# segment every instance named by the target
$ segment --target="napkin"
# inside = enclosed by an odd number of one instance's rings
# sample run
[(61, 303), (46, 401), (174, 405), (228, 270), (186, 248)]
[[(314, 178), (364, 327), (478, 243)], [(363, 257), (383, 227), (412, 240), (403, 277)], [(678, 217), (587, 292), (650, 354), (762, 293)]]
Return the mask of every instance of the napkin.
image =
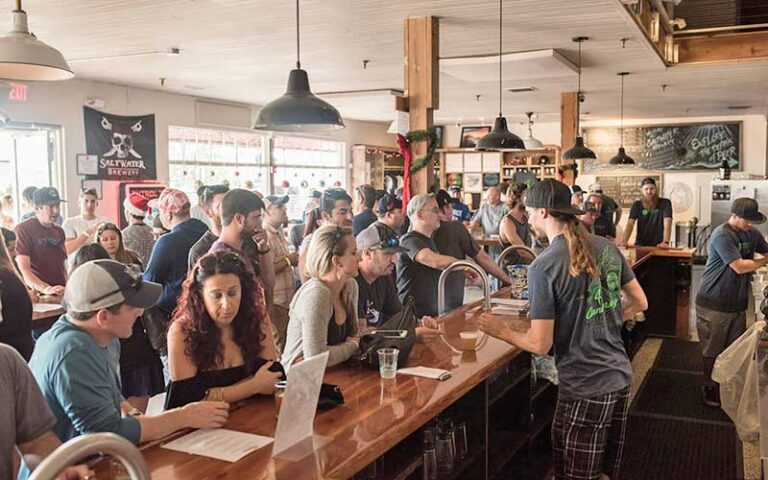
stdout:
[(397, 373), (428, 378), (443, 381), (452, 377), (452, 373), (450, 371), (436, 368), (424, 367), (409, 367), (397, 370)]

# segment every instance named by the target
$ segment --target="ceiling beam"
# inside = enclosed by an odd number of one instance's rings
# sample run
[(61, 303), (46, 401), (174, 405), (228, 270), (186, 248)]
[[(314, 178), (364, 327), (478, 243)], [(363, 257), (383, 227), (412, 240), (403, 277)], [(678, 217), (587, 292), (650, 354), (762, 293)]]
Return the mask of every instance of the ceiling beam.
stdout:
[(751, 61), (768, 60), (768, 30), (758, 32), (750, 32), (718, 34), (675, 38), (675, 44), (678, 49), (678, 65), (710, 64), (717, 63), (739, 63)]

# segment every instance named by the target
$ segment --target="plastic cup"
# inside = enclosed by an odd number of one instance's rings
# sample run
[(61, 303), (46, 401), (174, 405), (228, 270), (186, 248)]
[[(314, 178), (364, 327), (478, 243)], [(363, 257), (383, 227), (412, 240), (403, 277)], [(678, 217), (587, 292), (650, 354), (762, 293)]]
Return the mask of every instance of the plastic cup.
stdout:
[(379, 358), (379, 367), (381, 378), (390, 379), (396, 377), (397, 365), (399, 350), (394, 348), (385, 348), (377, 350)]
[(460, 338), (461, 342), (461, 349), (467, 351), (471, 350), (475, 350), (478, 334), (474, 331), (465, 331), (459, 333)]
[(287, 381), (279, 381), (275, 383), (274, 389), (274, 393), (276, 410), (276, 416), (278, 416), (280, 411), (285, 392), (287, 385)]

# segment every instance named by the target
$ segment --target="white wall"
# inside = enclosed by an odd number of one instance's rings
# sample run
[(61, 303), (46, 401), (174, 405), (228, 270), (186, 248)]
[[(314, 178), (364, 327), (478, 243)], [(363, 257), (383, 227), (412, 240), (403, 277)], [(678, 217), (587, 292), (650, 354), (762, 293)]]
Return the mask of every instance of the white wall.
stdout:
[[(85, 152), (85, 142), (82, 107), (88, 97), (100, 98), (107, 102), (103, 110), (109, 113), (124, 115), (139, 115), (155, 113), (156, 117), (157, 169), (159, 180), (165, 182), (168, 178), (168, 129), (169, 125), (196, 127), (195, 101), (199, 98), (160, 91), (136, 88), (107, 83), (84, 80), (72, 80), (67, 82), (33, 83), (28, 84), (28, 100), (24, 102), (12, 102), (5, 98), (0, 100), (0, 108), (15, 122), (49, 124), (61, 127), (64, 168), (62, 195), (70, 202), (69, 216), (75, 213), (81, 177), (76, 175), (75, 159), (77, 154)], [(346, 128), (325, 137), (344, 142), (349, 146), (356, 144), (366, 144), (386, 146), (395, 146), (394, 136), (386, 133), (389, 124), (345, 120)]]

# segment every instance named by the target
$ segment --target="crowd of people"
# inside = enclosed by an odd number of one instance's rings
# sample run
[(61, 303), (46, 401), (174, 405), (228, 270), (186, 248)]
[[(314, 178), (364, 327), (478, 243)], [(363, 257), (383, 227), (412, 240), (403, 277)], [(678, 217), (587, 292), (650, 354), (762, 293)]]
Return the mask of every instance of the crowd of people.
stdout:
[[(644, 294), (618, 247), (626, 244), (637, 224), (636, 245), (669, 247), (672, 211), (670, 201), (660, 197), (653, 178), (642, 180), (641, 198), (632, 205), (625, 230), (618, 229), (623, 209), (595, 183), (588, 193), (553, 180), (488, 189), (485, 203), (472, 215), (458, 187), (412, 196), (405, 209), (401, 197), (363, 185), (351, 194), (337, 187), (311, 195), (302, 223), (289, 228), (286, 205), (291, 199), (218, 184), (200, 187), (195, 203), (181, 190), (167, 187), (152, 203), (135, 193), (123, 202), (123, 220), (97, 216), (98, 192), (84, 189), (79, 196), (79, 214), (62, 220), (59, 192), (51, 187), (24, 190), (24, 200), (34, 207), (12, 230), (4, 228), (0, 254), (0, 343), (0, 363), (11, 365), (0, 373), (20, 388), (2, 393), (21, 392), (7, 403), (24, 403), (23, 416), (36, 419), (33, 424), (6, 411), (0, 418), (0, 426), (28, 422), (0, 433), (3, 456), (0, 477), (7, 478), (14, 467), (5, 455), (16, 444), (21, 452), (45, 455), (63, 441), (92, 432), (115, 432), (136, 443), (157, 439), (179, 429), (217, 427), (225, 423), (230, 403), (268, 393), (295, 363), (327, 351), (329, 367), (349, 360), (359, 349), (361, 331), (383, 324), (413, 299), (420, 342), (438, 338), (438, 280), (443, 270), (458, 260), (472, 260), (501, 285), (513, 281), (495, 261), (502, 249), (517, 244), (541, 253), (528, 270), (532, 323), (528, 333), (514, 332), (490, 314), (482, 317), (480, 326), (489, 333), (534, 353), (547, 354), (553, 345), (561, 383), (553, 438), (557, 464), (564, 465), (566, 457), (581, 457), (579, 444), (594, 446), (591, 427), (574, 428), (588, 415), (610, 430), (608, 442), (621, 441), (632, 372), (621, 338), (622, 320), (648, 307)], [(768, 246), (750, 224), (765, 219), (754, 204), (735, 201), (732, 219), (712, 235), (714, 251), (696, 304), (705, 358), (712, 359), (738, 336), (745, 277), (766, 261), (752, 259), (755, 252), (768, 253)], [(41, 294), (60, 301), (66, 312), (46, 332), (33, 330), (32, 306)], [(446, 281), (446, 311), (463, 304), (466, 281), (476, 281), (470, 271), (453, 271)], [(146, 415), (149, 398), (166, 391), (164, 413)], [(472, 234), (482, 229), (485, 235), (499, 235), (500, 244), (485, 251)], [(603, 472), (609, 474), (620, 458), (611, 458)], [(73, 467), (74, 479), (83, 471)], [(576, 462), (574, 468), (593, 468)]]

